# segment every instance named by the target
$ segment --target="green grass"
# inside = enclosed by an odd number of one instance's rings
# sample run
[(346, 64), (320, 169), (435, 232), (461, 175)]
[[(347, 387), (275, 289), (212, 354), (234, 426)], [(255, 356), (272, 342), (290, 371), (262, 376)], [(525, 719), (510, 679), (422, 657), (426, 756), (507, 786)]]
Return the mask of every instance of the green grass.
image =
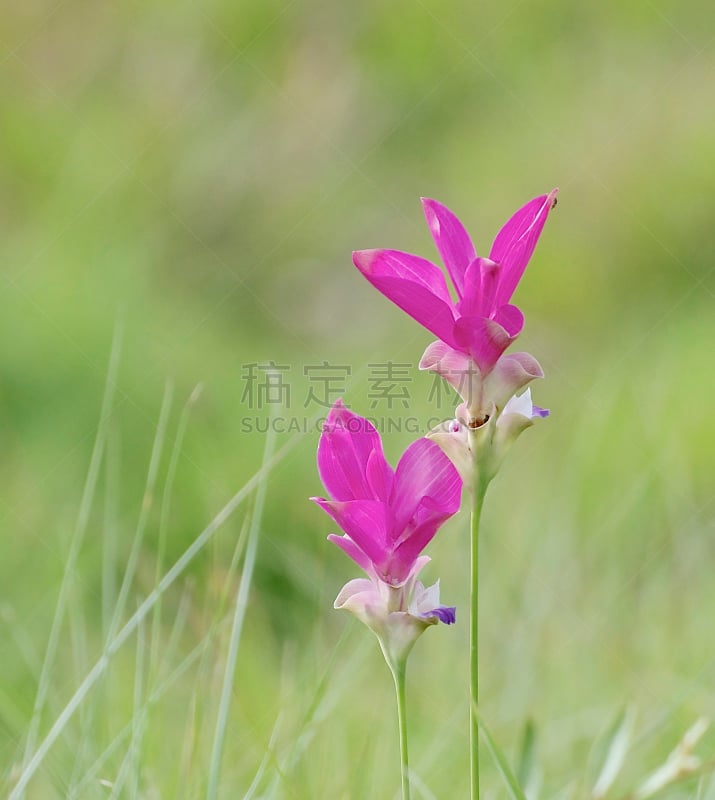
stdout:
[[(389, 675), (371, 635), (330, 609), (332, 595), (352, 573), (350, 565), (320, 542), (325, 523), (318, 517), (304, 557), (293, 559), (289, 536), (255, 517), (249, 540), (258, 546), (257, 564), (281, 560), (287, 583), (304, 587), (302, 615), (285, 610), (295, 627), (279, 636), (271, 603), (261, 603), (260, 583), (234, 607), (238, 570), (245, 554), (246, 532), (236, 539), (252, 489), (267, 489), (267, 508), (285, 498), (286, 475), (301, 473), (285, 465), (296, 453), (309, 470), (315, 438), (291, 437), (195, 539), (184, 556), (156, 583), (149, 553), (142, 549), (146, 567), (134, 570), (138, 534), (166, 524), (176, 464), (161, 448), (174, 434), (165, 397), (145, 497), (164, 497), (161, 508), (145, 499), (134, 543), (104, 542), (113, 552), (125, 550), (128, 560), (117, 559), (112, 618), (103, 646), (100, 611), (91, 600), (112, 594), (87, 586), (86, 573), (107, 576), (106, 555), (99, 546), (91, 563), (66, 571), (54, 631), (45, 650), (40, 709), (30, 724), (32, 677), (25, 695), (4, 693), (3, 718), (12, 731), (5, 757), (16, 766), (3, 774), (9, 787), (20, 772), (22, 749), (44, 756), (30, 784), (38, 796), (140, 796), (140, 791), (200, 797), (223, 751), (219, 796), (253, 789), (283, 796), (378, 796), (395, 791), (397, 755)], [(625, 786), (656, 768), (696, 716), (709, 713), (714, 656), (709, 646), (707, 609), (713, 601), (706, 531), (711, 505), (707, 483), (684, 471), (699, 430), (707, 428), (707, 409), (695, 407), (675, 430), (648, 422), (666, 418), (679, 393), (695, 394), (698, 380), (673, 346), (668, 383), (648, 387), (650, 366), (621, 362), (609, 374), (610, 393), (577, 414), (567, 396), (550, 420), (524, 437), (489, 492), (483, 532), (482, 710), (512, 761), (525, 717), (536, 720), (539, 762), (547, 795), (585, 777), (590, 749), (617, 706), (625, 701), (638, 710), (637, 732), (623, 770)], [(438, 796), (466, 790), (466, 632), (463, 625), (428, 633), (415, 649), (407, 675), (416, 796)], [(441, 577), (446, 600), (457, 603), (463, 624), (467, 605), (465, 557), (467, 520), (462, 514), (434, 542), (432, 573)], [(113, 496), (93, 493), (99, 477), (90, 466), (89, 493), (80, 504), (80, 520), (105, 518)], [(693, 363), (707, 356), (708, 343), (681, 340)], [(16, 618), (5, 625), (17, 645), (31, 635)], [(245, 614), (240, 649), (230, 632), (235, 613)], [(122, 585), (130, 585), (135, 612), (122, 611)], [(484, 763), (486, 786), (498, 787), (499, 777)], [(96, 441), (105, 441), (110, 418), (105, 411)], [(201, 559), (204, 574), (184, 575)], [(76, 559), (77, 544), (70, 543), (67, 567)], [(26, 646), (38, 650), (42, 664), (40, 637)], [(622, 452), (625, 436), (635, 449)], [(575, 384), (591, 377), (572, 373)], [(660, 363), (668, 364), (665, 344)]]

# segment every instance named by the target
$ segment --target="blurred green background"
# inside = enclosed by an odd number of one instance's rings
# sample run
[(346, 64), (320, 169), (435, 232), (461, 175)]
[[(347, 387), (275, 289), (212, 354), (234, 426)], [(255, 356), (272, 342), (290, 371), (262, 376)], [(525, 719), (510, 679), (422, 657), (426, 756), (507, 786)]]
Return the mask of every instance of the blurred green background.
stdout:
[[(100, 653), (132, 546), (166, 382), (173, 388), (167, 431), (125, 618), (225, 503), (260, 468), (265, 436), (245, 423), (269, 410), (248, 408), (247, 364), (289, 366), (290, 405), (277, 413), (304, 420), (323, 410), (305, 402), (313, 383), (305, 367), (348, 365), (345, 399), (358, 413), (425, 422), (435, 413), (431, 376), (411, 371), (409, 409), (372, 405), (369, 364), (416, 363), (431, 337), (370, 288), (350, 263), (351, 250), (385, 245), (437, 258), (419, 208), (420, 194), (440, 199), (461, 217), (482, 253), (508, 215), (532, 196), (560, 186), (560, 199), (515, 298), (528, 320), (519, 345), (539, 358), (548, 376), (533, 391), (553, 416), (523, 436), (491, 489), (484, 519), (482, 606), (482, 710), (510, 757), (528, 717), (536, 723), (546, 798), (579, 785), (593, 740), (626, 702), (638, 711), (638, 732), (622, 786), (660, 763), (696, 716), (715, 714), (713, 415), (715, 133), (713, 13), (706, 2), (382, 2), (32, 2), (4, 5), (0, 33), (0, 521), (0, 787), (16, 781), (98, 426), (113, 332), (123, 330), (119, 371), (99, 477), (52, 664), (38, 733), (45, 733)], [(314, 468), (317, 431), (277, 435), (280, 461), (270, 474), (256, 569), (239, 656), (223, 763), (221, 797), (242, 797), (265, 759), (256, 797), (392, 798), (399, 787), (390, 679), (376, 644), (355, 620), (332, 610), (333, 596), (357, 569), (324, 538), (333, 528), (306, 497), (323, 492)], [(242, 504), (167, 594), (158, 630), (146, 627), (121, 650), (31, 781), (27, 797), (203, 797), (238, 572), (229, 566), (253, 501)], [(467, 518), (459, 515), (432, 544), (428, 579), (441, 578), (443, 599), (459, 606), (457, 628), (430, 631), (414, 650), (409, 677), (412, 757), (422, 797), (457, 798), (467, 793)], [(157, 686), (165, 692), (148, 710), (140, 734), (115, 738)], [(415, 434), (404, 428), (384, 434), (393, 463)], [(176, 444), (182, 407), (199, 381), (203, 392), (191, 409), (185, 439)], [(486, 792), (503, 797), (497, 774), (485, 760)], [(168, 676), (201, 643), (204, 649), (176, 680)], [(166, 488), (173, 446), (180, 447), (174, 487)], [(168, 515), (165, 553), (158, 543), (162, 502)], [(689, 798), (693, 785), (668, 796)]]

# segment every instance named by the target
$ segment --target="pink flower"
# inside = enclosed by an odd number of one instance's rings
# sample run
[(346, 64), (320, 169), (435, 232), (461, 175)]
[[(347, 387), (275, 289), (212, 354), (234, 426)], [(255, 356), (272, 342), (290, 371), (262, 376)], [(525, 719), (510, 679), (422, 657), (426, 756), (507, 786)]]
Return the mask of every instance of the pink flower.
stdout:
[(555, 205), (557, 189), (534, 198), (515, 213), (497, 234), (487, 258), (477, 256), (473, 243), (461, 222), (448, 208), (434, 200), (422, 199), (423, 208), (433, 239), (450, 276), (457, 296), (456, 303), (451, 297), (442, 270), (432, 262), (415, 255), (395, 250), (364, 250), (353, 253), (353, 262), (370, 283), (452, 349), (471, 358), (485, 377), (490, 372), (502, 354), (521, 332), (524, 320), (522, 313), (510, 300), (534, 250), (550, 210)]
[(455, 468), (436, 443), (422, 437), (407, 448), (394, 471), (385, 459), (379, 434), (367, 420), (349, 411), (339, 400), (330, 411), (319, 444), (317, 457), (319, 473), (330, 498), (311, 498), (330, 515), (346, 534), (342, 536), (332, 534), (328, 537), (371, 576), (393, 587), (403, 586), (413, 575), (420, 555), (442, 524), (460, 508), (462, 482)]

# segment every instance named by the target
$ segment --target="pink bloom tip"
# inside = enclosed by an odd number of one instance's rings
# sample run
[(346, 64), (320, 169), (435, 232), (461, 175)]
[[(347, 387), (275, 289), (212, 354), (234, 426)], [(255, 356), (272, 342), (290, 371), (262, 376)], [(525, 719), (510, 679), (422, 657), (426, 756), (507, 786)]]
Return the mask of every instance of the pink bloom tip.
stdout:
[(384, 249), (355, 251), (352, 261), (372, 285), (451, 348), (472, 358), (484, 376), (490, 372), (503, 352), (519, 336), (524, 322), (522, 312), (509, 302), (532, 255), (550, 211), (555, 206), (558, 189), (535, 197), (514, 213), (497, 234), (487, 257), (479, 257), (467, 231), (455, 214), (436, 200), (422, 198), (422, 205), (430, 232), (455, 289), (457, 300), (452, 299), (442, 270), (429, 260), (406, 252)]
[(331, 516), (345, 534), (341, 536), (333, 534), (327, 537), (368, 573), (393, 586), (399, 586), (405, 583), (423, 551), (443, 523), (460, 508), (462, 481), (454, 467), (437, 444), (424, 437), (413, 442), (402, 455), (395, 470), (386, 462), (379, 434), (369, 421), (353, 413), (339, 399), (330, 411), (319, 442), (317, 457), (319, 473), (329, 498), (311, 498)]

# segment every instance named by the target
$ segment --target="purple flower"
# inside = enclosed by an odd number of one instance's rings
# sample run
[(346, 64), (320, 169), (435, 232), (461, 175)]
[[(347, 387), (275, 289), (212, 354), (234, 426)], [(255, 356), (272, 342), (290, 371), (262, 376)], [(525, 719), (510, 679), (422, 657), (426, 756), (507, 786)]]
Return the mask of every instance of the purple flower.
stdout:
[(524, 320), (522, 313), (510, 300), (533, 252), (549, 212), (555, 204), (557, 189), (534, 198), (515, 213), (497, 234), (487, 258), (477, 256), (474, 246), (464, 226), (449, 209), (435, 200), (422, 199), (423, 208), (431, 234), (456, 290), (457, 302), (451, 298), (442, 270), (433, 263), (416, 255), (394, 250), (366, 250), (353, 253), (354, 264), (376, 288), (451, 348), (471, 357), (484, 375), (489, 373), (503, 352), (521, 332)]
[(394, 472), (385, 459), (379, 434), (369, 421), (351, 412), (338, 400), (329, 413), (319, 444), (317, 457), (319, 473), (330, 498), (311, 498), (330, 515), (344, 532), (343, 536), (331, 534), (329, 538), (372, 577), (392, 587), (404, 586), (414, 575), (420, 555), (442, 524), (460, 508), (462, 482), (455, 468), (436, 443), (424, 437), (407, 447)]

